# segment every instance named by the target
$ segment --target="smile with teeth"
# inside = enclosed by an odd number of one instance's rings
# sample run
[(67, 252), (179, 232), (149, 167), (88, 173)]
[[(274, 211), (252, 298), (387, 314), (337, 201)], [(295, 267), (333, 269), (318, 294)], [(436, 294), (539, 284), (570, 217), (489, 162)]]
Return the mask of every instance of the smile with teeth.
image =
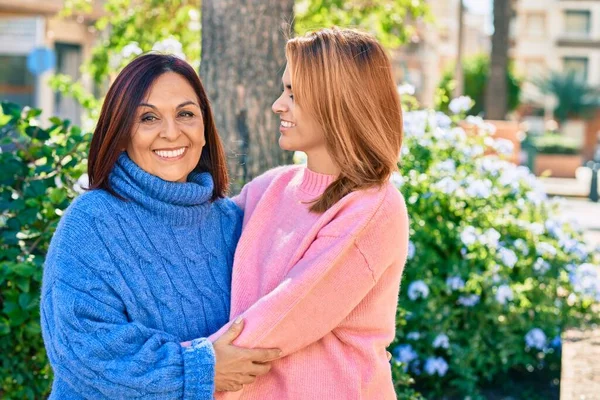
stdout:
[(163, 158), (167, 158), (167, 159), (180, 157), (185, 152), (186, 148), (187, 147), (181, 147), (181, 148), (170, 150), (154, 150), (154, 151), (159, 157)]
[(288, 121), (282, 120), (281, 121), (281, 126), (285, 127), (286, 128), (291, 128), (297, 126), (293, 123)]

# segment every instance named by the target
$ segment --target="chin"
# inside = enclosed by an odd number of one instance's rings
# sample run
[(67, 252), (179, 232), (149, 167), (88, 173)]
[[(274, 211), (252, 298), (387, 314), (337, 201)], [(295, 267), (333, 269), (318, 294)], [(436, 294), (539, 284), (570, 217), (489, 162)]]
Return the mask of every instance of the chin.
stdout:
[(285, 136), (280, 136), (278, 143), (279, 143), (279, 147), (283, 150), (288, 151), (295, 151), (298, 149), (296, 149), (289, 143), (289, 139), (284, 137)]

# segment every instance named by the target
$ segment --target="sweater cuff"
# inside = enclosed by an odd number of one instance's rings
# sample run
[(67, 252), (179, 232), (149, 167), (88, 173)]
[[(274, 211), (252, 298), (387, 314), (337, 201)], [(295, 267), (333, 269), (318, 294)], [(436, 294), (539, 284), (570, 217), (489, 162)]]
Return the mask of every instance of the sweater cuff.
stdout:
[(198, 339), (194, 339), (189, 347), (183, 348), (184, 374), (184, 391), (183, 400), (189, 400), (197, 399), (205, 400), (209, 400), (213, 399), (215, 387), (214, 385), (215, 365), (215, 356), (213, 346), (209, 339), (203, 338)]

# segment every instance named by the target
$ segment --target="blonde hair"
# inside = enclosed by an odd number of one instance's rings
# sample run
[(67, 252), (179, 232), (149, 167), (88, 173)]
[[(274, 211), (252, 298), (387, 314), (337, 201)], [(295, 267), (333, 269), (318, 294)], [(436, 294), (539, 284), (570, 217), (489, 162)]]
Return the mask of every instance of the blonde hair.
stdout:
[(384, 48), (371, 35), (352, 29), (331, 28), (321, 30), (287, 41), (286, 54), (290, 70), (295, 102), (302, 110), (311, 114), (323, 128), (328, 152), (341, 171), (339, 176), (311, 206), (310, 211), (323, 213), (346, 195), (354, 191), (383, 185), (397, 167), (402, 141), (402, 115), (400, 101), (392, 74), (391, 64)]

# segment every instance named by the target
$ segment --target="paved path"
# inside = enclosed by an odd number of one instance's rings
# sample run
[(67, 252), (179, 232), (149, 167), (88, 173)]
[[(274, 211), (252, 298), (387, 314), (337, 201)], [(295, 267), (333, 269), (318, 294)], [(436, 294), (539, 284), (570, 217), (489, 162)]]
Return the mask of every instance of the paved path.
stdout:
[[(560, 396), (561, 400), (600, 400), (600, 326), (584, 330), (571, 329), (563, 334), (561, 381), (561, 390)], [(586, 231), (585, 236), (587, 241), (594, 246), (600, 245), (600, 203), (594, 203), (581, 199), (569, 199), (564, 210), (568, 217), (576, 220)]]

